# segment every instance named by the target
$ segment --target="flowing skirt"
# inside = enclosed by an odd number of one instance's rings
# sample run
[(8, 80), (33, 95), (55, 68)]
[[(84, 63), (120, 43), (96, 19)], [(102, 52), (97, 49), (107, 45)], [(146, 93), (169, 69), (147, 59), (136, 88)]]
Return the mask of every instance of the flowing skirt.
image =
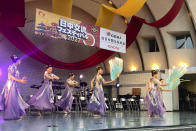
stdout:
[(26, 114), (25, 109), (27, 109), (29, 106), (22, 98), (16, 86), (17, 83), (10, 80), (8, 80), (2, 91), (1, 95), (0, 96), (0, 110), (2, 110), (4, 111), (3, 116), (4, 119), (18, 119), (22, 116)]
[(28, 102), (28, 104), (33, 106), (36, 108), (34, 109), (43, 110), (50, 110), (54, 108), (53, 102), (54, 98), (53, 97), (53, 93), (52, 88), (50, 84), (44, 83), (40, 89), (39, 89), (37, 93), (32, 96)]
[(157, 115), (162, 116), (166, 111), (163, 101), (163, 99), (160, 91), (154, 90), (149, 91), (151, 92), (147, 92), (145, 101), (146, 101), (148, 111), (148, 115), (152, 116), (153, 115)]
[(63, 109), (64, 110), (71, 110), (72, 108), (73, 98), (72, 91), (71, 87), (66, 87), (63, 94), (62, 98), (56, 103), (56, 107), (57, 106)]
[(95, 113), (102, 115), (104, 115), (106, 110), (107, 106), (105, 102), (104, 96), (104, 92), (99, 88), (96, 88), (93, 93), (91, 97), (87, 106), (87, 110), (92, 112)]

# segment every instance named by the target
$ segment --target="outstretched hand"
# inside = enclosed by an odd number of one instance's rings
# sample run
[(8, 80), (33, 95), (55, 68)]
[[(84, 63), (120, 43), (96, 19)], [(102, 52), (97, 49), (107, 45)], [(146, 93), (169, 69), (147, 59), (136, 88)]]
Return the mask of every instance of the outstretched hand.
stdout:
[(76, 81), (74, 81), (74, 84), (76, 87), (79, 83)]
[(120, 76), (120, 74), (117, 74), (116, 77), (119, 78)]
[(24, 77), (19, 81), (23, 84), (25, 84), (27, 82), (27, 78), (25, 77)]

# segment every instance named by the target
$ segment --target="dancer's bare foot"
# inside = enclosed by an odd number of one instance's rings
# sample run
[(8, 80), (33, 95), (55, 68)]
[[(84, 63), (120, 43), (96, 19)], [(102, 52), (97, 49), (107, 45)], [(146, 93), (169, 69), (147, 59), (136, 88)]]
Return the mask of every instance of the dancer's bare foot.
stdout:
[(16, 121), (21, 120), (22, 120), (22, 116), (18, 118), (9, 119), (3, 118), (3, 120), (18, 120)]
[(41, 112), (39, 110), (37, 113), (38, 116), (42, 116)]
[(101, 117), (101, 115), (95, 114), (93, 114), (93, 117)]
[(22, 117), (20, 117), (16, 120), (22, 120)]
[(69, 113), (65, 110), (63, 111), (65, 115), (66, 114)]

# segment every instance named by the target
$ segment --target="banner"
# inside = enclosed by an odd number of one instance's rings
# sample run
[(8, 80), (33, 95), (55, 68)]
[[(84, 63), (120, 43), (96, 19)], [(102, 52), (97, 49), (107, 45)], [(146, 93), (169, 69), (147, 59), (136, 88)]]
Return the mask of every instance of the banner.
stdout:
[(117, 32), (109, 30), (104, 28), (100, 28), (100, 48), (108, 50), (122, 52), (122, 53), (126, 53), (125, 49), (126, 47), (126, 41), (123, 40), (126, 40), (126, 35), (122, 35)]
[(62, 39), (73, 42), (82, 44), (93, 47), (100, 48), (117, 52), (126, 53), (126, 35), (121, 33), (98, 27), (93, 25), (87, 24), (77, 20), (72, 19), (51, 13), (43, 10), (37, 9), (36, 10), (36, 15), (35, 30), (35, 34), (42, 35), (47, 37), (51, 37), (57, 39)]

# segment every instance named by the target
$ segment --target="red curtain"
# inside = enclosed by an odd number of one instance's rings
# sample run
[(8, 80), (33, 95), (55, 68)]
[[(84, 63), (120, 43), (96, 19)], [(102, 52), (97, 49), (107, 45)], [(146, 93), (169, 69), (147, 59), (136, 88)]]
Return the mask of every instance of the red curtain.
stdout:
[[(13, 44), (22, 51), (28, 55), (45, 64), (50, 64), (54, 66), (55, 67), (65, 69), (73, 69), (77, 70), (86, 68), (97, 65), (104, 61), (114, 53), (113, 51), (100, 50), (91, 56), (81, 61), (73, 63), (65, 63), (52, 58), (43, 52), (39, 49), (29, 40), (25, 36), (18, 28), (14, 27), (0, 27), (0, 30), (3, 35)], [(126, 33), (127, 36), (132, 36), (127, 38), (127, 47), (129, 47), (134, 40), (138, 33), (141, 27), (143, 22), (144, 22), (143, 19), (140, 19), (136, 17), (133, 17), (125, 33)]]
[[(67, 63), (59, 61), (49, 56), (43, 52), (38, 48), (16, 27), (10, 27), (0, 26), (0, 31), (9, 41), (26, 54), (39, 61), (45, 64), (49, 64), (57, 68), (67, 69), (78, 70), (91, 67), (99, 64), (104, 61), (111, 56), (114, 52), (105, 50), (100, 50), (84, 60), (77, 62), (71, 63)], [(162, 27), (169, 24), (177, 15), (183, 4), (184, 0), (176, 0), (176, 1), (173, 6), (170, 10), (164, 17), (157, 21), (152, 23), (146, 23), (144, 19), (134, 16), (132, 18), (125, 32), (125, 33), (127, 37), (127, 48), (132, 44), (140, 30), (143, 24), (143, 23), (156, 27)]]
[(176, 0), (172, 7), (167, 14), (157, 21), (150, 23), (145, 22), (145, 24), (156, 27), (158, 27), (158, 28), (166, 26), (173, 21), (174, 18), (176, 17), (180, 10), (184, 2), (184, 0)]
[(0, 0), (0, 25), (7, 26), (23, 27), (25, 23), (25, 11), (24, 0)]

